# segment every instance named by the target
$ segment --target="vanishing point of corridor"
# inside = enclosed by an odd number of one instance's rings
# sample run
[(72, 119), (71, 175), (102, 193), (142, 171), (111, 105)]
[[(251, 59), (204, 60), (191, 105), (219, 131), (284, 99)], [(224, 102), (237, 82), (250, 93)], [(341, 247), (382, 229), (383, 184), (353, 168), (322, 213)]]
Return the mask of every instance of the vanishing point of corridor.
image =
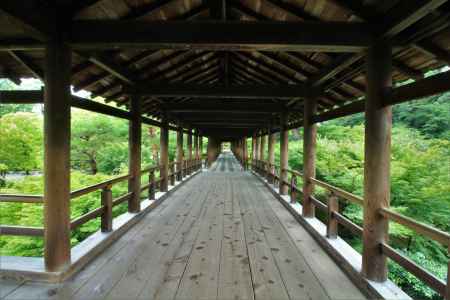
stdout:
[(254, 175), (243, 170), (231, 153), (223, 153), (208, 171), (201, 172), (178, 190), (100, 255), (90, 264), (73, 278), (61, 284), (23, 284), (9, 291), (5, 299), (42, 298), (65, 299), (285, 299), (366, 299), (363, 295), (280, 203), (274, 198)]

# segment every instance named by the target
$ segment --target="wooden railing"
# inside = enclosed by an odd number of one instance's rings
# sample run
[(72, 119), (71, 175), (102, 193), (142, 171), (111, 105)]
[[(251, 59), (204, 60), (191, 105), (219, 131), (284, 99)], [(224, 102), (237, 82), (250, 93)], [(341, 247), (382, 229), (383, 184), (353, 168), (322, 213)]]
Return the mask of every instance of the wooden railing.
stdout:
[[(89, 186), (70, 192), (70, 198), (73, 199), (101, 190), (101, 206), (90, 211), (70, 221), (70, 229), (73, 230), (81, 226), (91, 220), (100, 217), (101, 219), (101, 225), (100, 227), (102, 232), (108, 232), (112, 230), (112, 221), (113, 219), (112, 208), (129, 200), (133, 193), (131, 191), (113, 199), (112, 194), (112, 186), (119, 183), (130, 180), (131, 176), (129, 174), (117, 177)], [(177, 162), (170, 162), (169, 167), (168, 180), (170, 185), (175, 185), (176, 180), (181, 181), (184, 176), (194, 172), (202, 167), (202, 159), (195, 159), (190, 161), (185, 160), (181, 163)], [(141, 186), (140, 192), (148, 191), (148, 200), (155, 200), (156, 191), (161, 190), (160, 183), (163, 181), (161, 177), (156, 178), (155, 173), (160, 173), (162, 166), (158, 165), (145, 168), (141, 172), (141, 176), (148, 173), (148, 183)], [(5, 235), (28, 236), (44, 236), (44, 228), (40, 227), (14, 226), (0, 225), (0, 234)], [(37, 195), (0, 194), (0, 202), (39, 204), (43, 204), (43, 196)]]
[[(313, 196), (309, 197), (312, 204), (327, 215), (327, 238), (334, 239), (338, 237), (338, 224), (344, 227), (354, 234), (361, 236), (363, 235), (363, 228), (342, 214), (339, 210), (339, 201), (343, 200), (364, 207), (364, 198), (353, 194), (314, 178), (308, 178), (312, 183), (328, 191), (325, 204)], [(447, 283), (425, 269), (391, 246), (385, 243), (380, 243), (380, 251), (423, 282), (446, 299), (450, 298), (450, 259), (448, 263)], [(383, 208), (379, 210), (380, 216), (409, 228), (413, 231), (439, 243), (448, 249), (450, 256), (450, 234), (414, 220), (408, 217), (402, 215), (388, 208)], [(304, 178), (300, 172), (288, 169), (280, 170), (279, 166), (273, 165), (264, 161), (256, 160), (252, 160), (252, 169), (261, 176), (267, 179), (268, 182), (275, 185), (279, 185), (281, 176), (279, 172), (287, 172), (290, 176), (290, 180), (285, 180), (281, 183), (289, 186), (291, 203), (297, 202), (297, 193), (303, 194), (302, 189), (297, 187), (297, 177)]]

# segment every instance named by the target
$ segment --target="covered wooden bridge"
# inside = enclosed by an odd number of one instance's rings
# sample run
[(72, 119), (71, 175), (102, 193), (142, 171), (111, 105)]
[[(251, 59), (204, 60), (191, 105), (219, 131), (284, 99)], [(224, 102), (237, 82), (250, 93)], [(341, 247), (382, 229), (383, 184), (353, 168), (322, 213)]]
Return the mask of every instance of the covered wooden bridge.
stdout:
[[(389, 210), (389, 176), (392, 105), (448, 91), (450, 87), (450, 4), (445, 0), (307, 0), (88, 0), (76, 1), (2, 0), (0, 4), (0, 76), (18, 83), (22, 77), (40, 78), (46, 84), (41, 91), (0, 91), (0, 103), (43, 103), (45, 130), (45, 195), (0, 195), (0, 202), (44, 203), (45, 225), (41, 228), (0, 225), (1, 235), (43, 236), (45, 247), (44, 258), (1, 257), (0, 297), (20, 299), (52, 298), (241, 299), (357, 299), (371, 298), (408, 299), (407, 295), (387, 279), (387, 258), (394, 260), (445, 298), (450, 299), (450, 283), (439, 279), (388, 245), (389, 221), (401, 224), (449, 247), (450, 235)], [(70, 107), (76, 107), (129, 120), (129, 174), (76, 191), (70, 189)], [(365, 153), (364, 196), (358, 197), (315, 178), (315, 150), (317, 123), (365, 111)], [(141, 167), (141, 124), (161, 127), (161, 159), (157, 166)], [(302, 125), (304, 129), (303, 170), (291, 170), (288, 166), (288, 131)], [(97, 190), (102, 190), (100, 207), (74, 220), (70, 219), (70, 200)], [(70, 231), (94, 218), (101, 218), (101, 230), (72, 249), (70, 245)], [(364, 227), (357, 226), (339, 212), (339, 201), (349, 201), (364, 207)], [(362, 256), (339, 237), (338, 224), (363, 237)], [(177, 131), (177, 157), (171, 162), (168, 156), (169, 130)], [(104, 98), (105, 104), (70, 94), (72, 87)], [(113, 200), (111, 186), (128, 180), (128, 193)], [(112, 219), (112, 207), (121, 203), (128, 203), (128, 213)], [(315, 185), (331, 192), (326, 202), (318, 201), (314, 195)], [(280, 165), (275, 165), (274, 152), (277, 133), (280, 138)], [(325, 224), (315, 217), (315, 209), (327, 212)], [(222, 142), (231, 142), (232, 153), (221, 151)], [(205, 164), (203, 153), (203, 137), (208, 139)], [(426, 72), (439, 69), (443, 72), (425, 78)], [(149, 198), (143, 200), (140, 193), (147, 190)], [(183, 138), (186, 134), (188, 141), (184, 152)]]

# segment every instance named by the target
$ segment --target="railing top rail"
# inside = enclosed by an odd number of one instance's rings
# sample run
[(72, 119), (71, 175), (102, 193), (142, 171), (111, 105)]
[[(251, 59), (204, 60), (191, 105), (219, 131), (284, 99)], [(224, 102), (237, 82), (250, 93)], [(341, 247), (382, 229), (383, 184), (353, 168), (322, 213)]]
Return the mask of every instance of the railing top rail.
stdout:
[(364, 202), (363, 198), (355, 195), (339, 188), (333, 186), (329, 184), (314, 178), (310, 178), (311, 181), (315, 184), (332, 192), (338, 196), (343, 198), (349, 201), (362, 206)]
[(125, 175), (121, 176), (110, 179), (90, 186), (73, 191), (70, 193), (71, 199), (76, 198), (81, 196), (95, 191), (103, 188), (109, 185), (111, 185), (128, 179), (132, 177), (129, 173)]
[(0, 194), (0, 202), (11, 202), (30, 203), (43, 203), (43, 196), (41, 195), (31, 195), (13, 194)]
[(141, 170), (141, 174), (144, 174), (149, 172), (153, 170), (157, 170), (160, 166), (159, 163), (158, 165), (155, 165), (147, 167)]
[(287, 168), (286, 169), (282, 169), (285, 171), (300, 177), (303, 177), (303, 174), (301, 172)]
[(450, 246), (450, 234), (435, 228), (426, 224), (422, 223), (393, 211), (387, 208), (380, 208), (380, 214), (389, 219), (400, 224), (409, 228), (416, 232), (424, 235), (431, 239), (432, 239), (446, 246)]

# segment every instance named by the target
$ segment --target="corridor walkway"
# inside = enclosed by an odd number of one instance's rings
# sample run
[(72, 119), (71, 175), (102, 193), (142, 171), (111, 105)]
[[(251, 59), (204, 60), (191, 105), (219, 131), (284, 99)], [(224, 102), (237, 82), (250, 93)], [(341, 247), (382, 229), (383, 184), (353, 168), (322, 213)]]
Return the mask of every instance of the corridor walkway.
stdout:
[[(25, 283), (15, 288), (4, 290), (5, 299), (137, 299), (343, 299), (366, 299), (363, 295), (288, 212), (267, 190), (259, 180), (249, 172), (244, 172), (231, 153), (221, 155), (209, 171), (202, 172), (184, 185), (91, 263), (73, 278), (62, 284)], [(0, 288), (7, 288), (10, 282), (0, 282)]]

